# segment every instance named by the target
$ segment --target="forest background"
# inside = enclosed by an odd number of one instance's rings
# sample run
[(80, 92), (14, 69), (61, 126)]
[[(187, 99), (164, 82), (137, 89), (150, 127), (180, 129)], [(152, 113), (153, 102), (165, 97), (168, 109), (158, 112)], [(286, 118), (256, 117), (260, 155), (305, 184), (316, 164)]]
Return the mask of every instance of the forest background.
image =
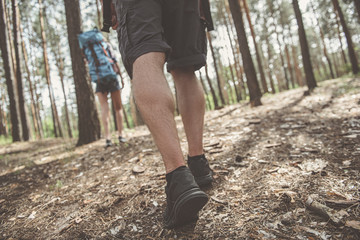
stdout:
[[(359, 0), (320, 0), (316, 1), (262, 0), (258, 1), (250, 0), (231, 1), (211, 1), (211, 8), (216, 30), (207, 34), (209, 45), (207, 66), (197, 73), (205, 90), (207, 109), (219, 109), (224, 106), (244, 101), (250, 101), (252, 106), (261, 105), (261, 96), (307, 85), (310, 92), (322, 80), (357, 74), (359, 70), (360, 17)], [(100, 139), (100, 121), (94, 107), (99, 105), (92, 92), (88, 75), (83, 69), (85, 65), (79, 58), (80, 52), (75, 37), (79, 32), (101, 27), (102, 17), (100, 0), (63, 1), (21, 0), (1, 0), (2, 23), (1, 32), (2, 57), (0, 60), (0, 144), (5, 143), (57, 137), (78, 138), (77, 146)], [(125, 81), (125, 86), (122, 92), (124, 111), (124, 126), (129, 129), (143, 124), (132, 97), (130, 81), (122, 64), (122, 77)], [(121, 63), (118, 47), (116, 30), (104, 35), (114, 45), (117, 59)], [(173, 82), (168, 81), (175, 97), (176, 93)], [(111, 129), (116, 129), (114, 120)]]

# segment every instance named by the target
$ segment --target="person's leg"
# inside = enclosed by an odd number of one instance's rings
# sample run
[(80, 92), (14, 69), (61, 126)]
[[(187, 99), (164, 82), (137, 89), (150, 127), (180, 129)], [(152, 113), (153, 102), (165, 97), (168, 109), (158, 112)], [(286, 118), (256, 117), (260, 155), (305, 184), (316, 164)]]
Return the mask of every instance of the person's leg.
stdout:
[(178, 68), (171, 71), (172, 76), (173, 76), (177, 92), (179, 109), (182, 119), (188, 143), (188, 152), (189, 156), (195, 156), (203, 154), (203, 129), (205, 109), (205, 101), (204, 96), (203, 89), (196, 76), (194, 72), (192, 67), (182, 68)]
[(116, 118), (117, 127), (118, 131), (118, 135), (119, 137), (122, 136), (123, 126), (122, 106), (121, 99), (121, 92), (122, 91), (119, 90), (111, 92), (111, 96), (114, 109)]
[(203, 129), (205, 109), (205, 102), (203, 90), (191, 66), (186, 68), (182, 67), (183, 68), (177, 68), (171, 71), (174, 78), (178, 99), (178, 104), (184, 127), (188, 143), (188, 165), (195, 178), (196, 182), (201, 186), (209, 185), (213, 181), (211, 169), (203, 151)]
[(109, 130), (109, 112), (110, 114), (108, 102), (107, 92), (104, 93), (100, 92), (95, 93), (97, 94), (100, 103), (101, 111), (101, 117), (103, 125), (104, 131), (104, 136), (106, 140), (110, 140), (111, 138)]
[(163, 68), (165, 60), (165, 54), (158, 52), (152, 52), (143, 55), (136, 59), (133, 65), (133, 88), (135, 100), (141, 114), (150, 131), (159, 150), (162, 156), (163, 161), (165, 165), (166, 173), (170, 172), (181, 166), (185, 165), (180, 145), (174, 117), (174, 109), (175, 109), (173, 97), (167, 83), (163, 72)]

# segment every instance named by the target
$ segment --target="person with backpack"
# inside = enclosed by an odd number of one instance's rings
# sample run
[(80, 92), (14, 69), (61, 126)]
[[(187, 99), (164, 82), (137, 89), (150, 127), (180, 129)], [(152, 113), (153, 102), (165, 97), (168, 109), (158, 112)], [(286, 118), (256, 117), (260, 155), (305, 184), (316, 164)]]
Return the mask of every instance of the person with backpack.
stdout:
[(115, 113), (116, 123), (119, 143), (123, 143), (127, 140), (122, 136), (123, 126), (121, 92), (121, 88), (117, 76), (120, 75), (120, 71), (110, 43), (105, 41), (100, 31), (96, 29), (82, 33), (78, 35), (79, 43), (89, 67), (89, 70), (92, 82), (96, 83), (96, 87), (95, 92), (99, 101), (101, 109), (101, 117), (103, 126), (105, 141), (105, 148), (112, 146), (111, 135), (109, 129), (109, 125), (110, 111), (108, 101), (108, 94), (110, 93)]
[[(207, 43), (205, 30), (212, 30), (213, 26), (210, 14), (209, 0), (112, 0), (113, 5), (110, 9), (111, 2), (104, 0), (103, 12), (116, 12), (117, 17), (109, 16), (104, 16), (104, 31), (108, 30), (112, 26), (116, 26), (122, 60), (131, 79), (135, 100), (139, 110), (152, 135), (162, 157), (165, 166), (167, 183), (165, 190), (167, 201), (167, 205), (164, 215), (164, 224), (165, 228), (171, 228), (192, 222), (198, 218), (198, 212), (204, 207), (208, 200), (207, 194), (200, 189), (213, 181), (212, 172), (203, 151), (203, 131), (205, 104), (203, 89), (194, 72), (206, 64)], [(178, 103), (188, 143), (188, 154), (187, 167), (184, 160), (174, 119), (175, 106), (172, 94), (168, 86), (163, 70), (165, 63), (167, 63), (167, 70), (173, 76), (178, 96)]]

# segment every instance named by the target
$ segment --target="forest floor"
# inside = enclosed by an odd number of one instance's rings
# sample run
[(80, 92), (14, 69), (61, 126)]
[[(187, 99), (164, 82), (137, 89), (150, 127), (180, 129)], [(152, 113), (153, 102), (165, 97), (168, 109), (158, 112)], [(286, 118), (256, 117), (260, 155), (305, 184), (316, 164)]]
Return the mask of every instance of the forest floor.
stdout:
[[(0, 239), (324, 239), (360, 239), (360, 78), (329, 80), (321, 83), (310, 96), (304, 96), (305, 87), (263, 97), (263, 106), (252, 108), (246, 103), (229, 106), (219, 110), (206, 112), (204, 141), (206, 152), (215, 175), (215, 182), (205, 190), (211, 199), (201, 212), (197, 223), (170, 230), (163, 228), (162, 215), (165, 205), (164, 184), (164, 170), (160, 156), (146, 127), (139, 127), (127, 132), (128, 143), (105, 149), (103, 140), (75, 149), (75, 140), (55, 139), (11, 144), (0, 147)], [(187, 146), (180, 118), (176, 117), (185, 156)]]

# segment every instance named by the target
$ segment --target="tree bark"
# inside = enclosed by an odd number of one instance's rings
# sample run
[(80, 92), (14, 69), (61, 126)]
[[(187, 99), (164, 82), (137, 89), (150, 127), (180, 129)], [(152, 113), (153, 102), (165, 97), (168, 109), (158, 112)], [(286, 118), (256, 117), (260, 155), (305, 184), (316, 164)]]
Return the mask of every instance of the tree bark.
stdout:
[(248, 0), (243, 0), (244, 7), (246, 15), (249, 25), (255, 49), (256, 57), (258, 65), (258, 69), (260, 73), (261, 85), (262, 85), (263, 93), (267, 93), (268, 91), (268, 87), (266, 82), (266, 78), (265, 76), (261, 58), (259, 51), (257, 42), (256, 41), (256, 37), (254, 29), (252, 23), (248, 6), (247, 1)]
[(236, 29), (237, 34), (244, 66), (244, 70), (247, 78), (247, 84), (250, 96), (250, 100), (251, 106), (257, 106), (262, 105), (261, 100), (261, 93), (258, 82), (254, 65), (251, 57), (250, 50), (248, 44), (242, 16), (241, 8), (238, 0), (228, 0), (230, 8)]
[[(223, 24), (225, 25), (229, 41), (231, 46), (231, 50), (233, 55), (235, 72), (236, 72), (237, 81), (241, 82), (240, 81), (240, 74), (238, 69), (239, 63), (238, 63), (234, 47), (233, 40), (230, 33), (229, 24), (225, 15), (227, 14), (226, 12), (222, 11), (221, 14), (222, 14)], [(242, 98), (241, 96), (241, 92), (239, 91), (238, 86), (235, 82), (235, 77), (233, 76), (233, 72), (230, 60), (229, 58), (229, 62), (231, 70), (232, 78), (234, 82), (234, 88), (236, 93), (237, 101), (238, 102), (240, 102)]]
[[(242, 100), (242, 91), (246, 97), (246, 92), (245, 90), (243, 76), (242, 71), (242, 67), (240, 61), (240, 56), (238, 42), (231, 37), (236, 35), (233, 30), (233, 26), (234, 26), (232, 19), (230, 10), (228, 4), (225, 4), (225, 8), (226, 12), (225, 12), (228, 22), (229, 23), (225, 25), (230, 25), (229, 31), (228, 35), (231, 40), (232, 44), (232, 48), (235, 65), (235, 67), (237, 75), (237, 79), (238, 83), (237, 84), (237, 88), (239, 92), (240, 99), (238, 99), (238, 102)], [(230, 36), (230, 34), (231, 32), (231, 36)]]
[[(12, 68), (14, 79), (14, 87), (17, 88), (16, 85), (17, 85), (16, 80), (16, 61), (13, 39), (11, 28), (10, 9), (6, 9), (6, 3), (4, 8), (5, 10), (6, 23), (8, 34), (8, 39), (10, 47), (10, 60), (12, 64)], [(17, 92), (16, 95), (17, 97)], [(19, 110), (19, 105), (18, 108)], [(16, 89), (15, 91), (17, 91)]]
[(23, 35), (23, 30), (20, 23), (19, 25), (20, 33), (21, 44), (23, 57), (24, 59), (24, 64), (26, 72), (26, 77), (29, 88), (31, 100), (31, 110), (33, 122), (34, 129), (36, 137), (39, 138), (41, 137), (39, 129), (40, 127), (38, 123), (36, 114), (38, 112), (35, 100), (33, 86), (31, 79), (31, 75), (28, 63), (28, 58), (24, 40)]
[(351, 34), (348, 28), (346, 23), (345, 18), (342, 11), (340, 6), (338, 0), (332, 0), (335, 10), (338, 14), (343, 30), (345, 34), (348, 46), (348, 52), (350, 61), (352, 66), (352, 70), (354, 74), (357, 74), (359, 71), (359, 67), (357, 59), (353, 45), (352, 38)]
[(312, 67), (309, 49), (307, 41), (301, 13), (300, 10), (297, 0), (292, 0), (295, 14), (298, 26), (299, 37), (301, 48), (303, 64), (304, 66), (307, 84), (309, 91), (311, 91), (317, 86)]
[(18, 5), (17, 0), (12, 0), (13, 25), (14, 44), (16, 63), (16, 72), (17, 86), (19, 106), (20, 117), (21, 121), (22, 131), (22, 137), (24, 141), (28, 141), (30, 139), (28, 122), (27, 118), (25, 101), (24, 98), (23, 85), (21, 68), (22, 64), (22, 58), (20, 57), (21, 51), (20, 53), (21, 48), (20, 37), (19, 32), (20, 34), (19, 25), (19, 16)]
[(299, 67), (297, 51), (296, 47), (293, 41), (293, 37), (290, 30), (289, 31), (291, 43), (291, 49), (292, 55), (295, 71), (296, 80), (298, 85), (300, 86), (304, 86), (304, 84), (301, 69)]
[(75, 86), (77, 104), (79, 137), (77, 144), (78, 146), (98, 140), (100, 137), (100, 124), (96, 108), (94, 96), (90, 81), (88, 79), (88, 74), (82, 56), (77, 36), (81, 31), (81, 25), (82, 27), (79, 0), (64, 0), (69, 44), (72, 63), (72, 67)]
[(5, 13), (5, 8), (6, 8), (4, 0), (0, 0), (0, 43), (1, 53), (3, 61), (3, 66), (5, 74), (7, 90), (9, 98), (10, 108), (10, 116), (12, 128), (12, 138), (13, 142), (21, 141), (21, 138), (19, 122), (19, 118), (17, 106), (17, 99), (15, 91), (14, 82), (13, 70), (12, 68), (10, 47), (8, 41), (7, 19)]
[(355, 7), (358, 15), (358, 21), (360, 24), (360, 1), (358, 0), (353, 0), (354, 2)]
[(339, 19), (337, 11), (334, 11), (335, 13), (336, 27), (337, 31), (337, 35), (339, 40), (341, 52), (341, 54), (343, 58), (344, 64), (347, 64), (347, 60), (343, 45), (342, 40), (341, 34), (340, 27)]
[(52, 110), (53, 124), (55, 137), (61, 137), (63, 136), (59, 118), (55, 102), (50, 75), (50, 71), (48, 59), (47, 48), (47, 44), (46, 35), (44, 29), (43, 9), (42, 4), (42, 0), (38, 0), (39, 6), (39, 16), (41, 32), (42, 44), (43, 50), (43, 54), (45, 69), (45, 73), (47, 82), (50, 101)]
[(55, 63), (59, 72), (59, 75), (62, 89), (64, 100), (64, 106), (66, 123), (68, 135), (71, 138), (73, 138), (72, 129), (71, 127), (69, 114), (68, 109), (67, 98), (65, 90), (64, 77), (64, 64), (63, 59), (60, 48), (60, 44), (58, 41), (56, 48), (57, 49), (53, 49), (56, 62)]
[(101, 12), (99, 5), (100, 5), (102, 4), (98, 1), (100, 0), (94, 0), (96, 1), (97, 15), (97, 25), (98, 29), (101, 29), (102, 28), (102, 24), (100, 23), (102, 23), (102, 19)]

